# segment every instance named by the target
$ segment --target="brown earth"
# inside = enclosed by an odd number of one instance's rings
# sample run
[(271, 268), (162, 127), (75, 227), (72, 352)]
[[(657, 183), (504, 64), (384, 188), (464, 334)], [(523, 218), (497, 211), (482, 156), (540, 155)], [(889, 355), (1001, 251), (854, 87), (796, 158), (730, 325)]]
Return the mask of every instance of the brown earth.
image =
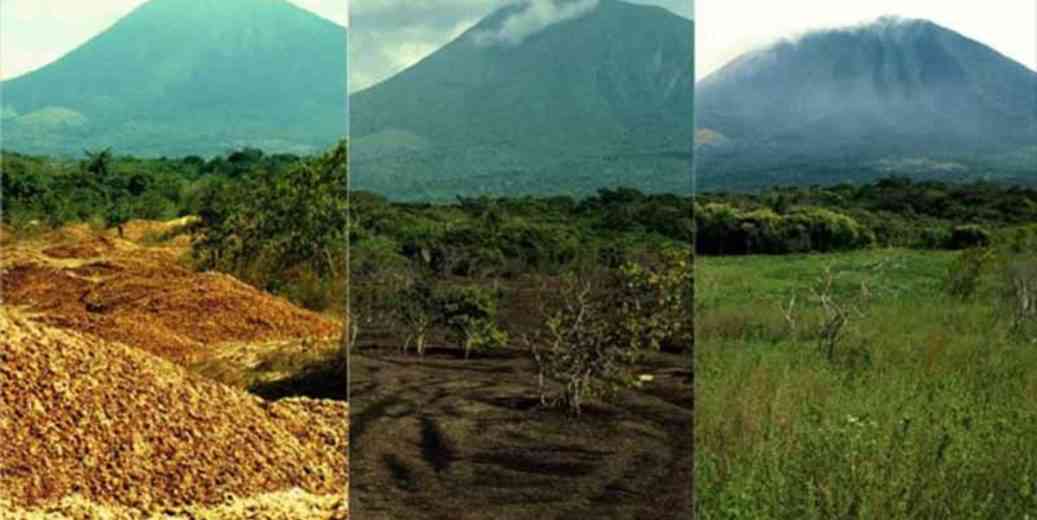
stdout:
[[(187, 252), (185, 247), (167, 243), (147, 246), (94, 231), (84, 225), (67, 227), (35, 241), (20, 242), (4, 248), (0, 257), (1, 301), (7, 305), (19, 306), (36, 315), (39, 321), (62, 328), (88, 333), (104, 339), (122, 342), (179, 362), (190, 362), (211, 352), (215, 345), (227, 342), (254, 342), (305, 337), (327, 338), (339, 335), (342, 327), (335, 321), (297, 307), (284, 300), (260, 291), (229, 276), (217, 273), (198, 273), (178, 265), (177, 257)], [(136, 221), (127, 235), (142, 236), (170, 226), (160, 223), (151, 225)]]
[(692, 424), (692, 390), (689, 378), (690, 356), (658, 353), (639, 369), (655, 377), (642, 388), (625, 391), (609, 402), (591, 402), (578, 420), (556, 411), (538, 409), (536, 368), (526, 353), (511, 348), (465, 361), (459, 348), (430, 348), (424, 358), (400, 354), (389, 336), (386, 341), (368, 340), (350, 355), (351, 457), (351, 508), (357, 518), (450, 520), (479, 519), (664, 519), (691, 518)]

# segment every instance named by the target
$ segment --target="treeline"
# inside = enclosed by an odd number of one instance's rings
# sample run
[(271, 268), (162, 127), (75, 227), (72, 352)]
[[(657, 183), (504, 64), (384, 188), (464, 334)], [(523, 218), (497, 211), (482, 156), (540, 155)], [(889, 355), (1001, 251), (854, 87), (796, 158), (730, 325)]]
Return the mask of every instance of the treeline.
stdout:
[(209, 185), (227, 180), (232, 181), (264, 173), (276, 174), (285, 172), (303, 158), (288, 154), (267, 155), (259, 149), (246, 148), (206, 160), (195, 155), (174, 159), (165, 158), (148, 159), (117, 155), (111, 150), (86, 151), (80, 160), (61, 159), (27, 155), (5, 151), (0, 154), (0, 179), (2, 187), (3, 223), (19, 228), (32, 223), (55, 228), (66, 223), (100, 221), (112, 226), (129, 219), (167, 219), (197, 213), (202, 195)]
[(692, 237), (691, 196), (647, 195), (631, 188), (601, 189), (597, 195), (578, 200), (568, 196), (507, 198), (458, 198), (455, 204), (394, 203), (372, 192), (352, 193), (353, 225), (351, 235), (354, 274), (364, 276), (397, 269), (422, 269), (439, 276), (478, 277), (505, 277), (525, 273), (554, 274), (570, 268), (616, 267), (670, 245), (689, 245)]
[(14, 229), (56, 228), (68, 223), (90, 222), (114, 228), (131, 219), (168, 219), (189, 215), (199, 216), (192, 255), (199, 268), (225, 270), (267, 290), (293, 294), (313, 308), (335, 303), (317, 295), (335, 293), (327, 288), (344, 284), (344, 250), (351, 245), (352, 272), (360, 281), (391, 273), (411, 272), (430, 277), (500, 278), (524, 274), (555, 274), (574, 269), (616, 268), (627, 262), (651, 256), (669, 245), (689, 245), (693, 233), (691, 196), (650, 195), (628, 188), (604, 189), (590, 197), (458, 198), (450, 204), (392, 202), (371, 192), (346, 193), (347, 173), (346, 145), (342, 144), (320, 156), (269, 155), (251, 147), (206, 160), (200, 157), (146, 159), (116, 155), (110, 150), (88, 151), (80, 161), (2, 153), (3, 222)]
[(906, 177), (889, 177), (871, 184), (773, 188), (757, 193), (708, 193), (698, 196), (695, 207), (695, 221), (697, 229), (697, 251), (703, 254), (777, 254), (847, 250), (873, 246), (887, 246), (935, 249), (963, 249), (987, 244), (1004, 229), (1037, 222), (1037, 189), (986, 182), (955, 184), (932, 181), (916, 182)]

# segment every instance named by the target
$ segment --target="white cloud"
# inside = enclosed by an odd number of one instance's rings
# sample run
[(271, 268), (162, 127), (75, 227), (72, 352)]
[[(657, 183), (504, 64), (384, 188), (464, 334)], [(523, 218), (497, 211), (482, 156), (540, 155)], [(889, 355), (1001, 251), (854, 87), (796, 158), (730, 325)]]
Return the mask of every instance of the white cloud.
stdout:
[(528, 37), (541, 31), (551, 25), (580, 17), (594, 9), (598, 5), (598, 0), (577, 0), (573, 2), (560, 5), (553, 0), (527, 0), (525, 7), (519, 12), (508, 17), (496, 31), (480, 31), (472, 35), (478, 45), (490, 45), (494, 44), (517, 45)]
[(1037, 71), (1037, 2), (1030, 0), (992, 2), (949, 2), (945, 0), (877, 0), (845, 2), (818, 2), (811, 0), (800, 0), (784, 2), (766, 2), (758, 0), (697, 0), (695, 16), (696, 24), (696, 78), (701, 79), (745, 52), (774, 43), (782, 38), (798, 36), (809, 30), (848, 26), (874, 21), (883, 15), (897, 15), (902, 17), (927, 19), (985, 44)]
[(439, 47), (435, 44), (422, 42), (404, 42), (387, 50), (395, 68), (401, 70), (416, 63), (434, 51)]

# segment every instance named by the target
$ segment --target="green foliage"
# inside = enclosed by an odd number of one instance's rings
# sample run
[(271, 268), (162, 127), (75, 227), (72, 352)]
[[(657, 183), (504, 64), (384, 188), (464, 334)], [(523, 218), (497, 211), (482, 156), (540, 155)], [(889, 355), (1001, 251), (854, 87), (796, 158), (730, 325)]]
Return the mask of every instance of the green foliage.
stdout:
[(992, 236), (987, 230), (978, 225), (963, 225), (959, 226), (955, 226), (951, 231), (947, 244), (947, 249), (961, 249), (985, 247), (990, 245), (992, 241)]
[(496, 296), (491, 289), (478, 286), (467, 286), (465, 287), (450, 287), (439, 294), (436, 303), (444, 325), (449, 329), (454, 339), (463, 345), (466, 360), (473, 349), (495, 348), (504, 346), (509, 338), (507, 334), (496, 327), (497, 311)]
[(1037, 252), (1037, 225), (1030, 225), (1026, 226), (1021, 226), (1009, 229), (1003, 236), (999, 237), (1001, 241), (1009, 252), (1014, 254), (1023, 253), (1032, 253)]
[(784, 215), (780, 215), (769, 208), (760, 208), (741, 210), (725, 203), (708, 203), (696, 208), (695, 217), (697, 234), (696, 247), (700, 254), (777, 254), (811, 252), (827, 252), (867, 247), (875, 242), (875, 233), (860, 224), (852, 217), (819, 207), (799, 207)]
[[(589, 399), (609, 396), (619, 388), (632, 384), (633, 380), (627, 370), (629, 365), (638, 358), (638, 345), (625, 337), (623, 326), (617, 326), (611, 295), (603, 291), (601, 285), (589, 278), (566, 274), (550, 298), (545, 295), (543, 327), (525, 339), (539, 370), (538, 380), (541, 405), (547, 406), (565, 406), (573, 415), (580, 415), (584, 402)], [(561, 392), (554, 394), (548, 389), (548, 378), (562, 385)]]
[(986, 245), (994, 239), (990, 229), (1021, 225), (1037, 221), (1037, 189), (985, 182), (955, 184), (936, 181), (917, 182), (901, 177), (889, 177), (870, 184), (798, 187), (772, 187), (758, 193), (734, 193), (710, 192), (698, 194), (695, 210), (699, 252), (703, 254), (759, 254), (839, 251), (876, 245), (886, 247), (918, 247), (928, 249), (961, 249)]
[[(8, 223), (38, 220), (50, 227), (58, 227), (66, 223), (98, 220), (113, 228), (131, 219), (169, 219), (202, 211), (201, 200), (211, 188), (226, 189), (238, 182), (231, 169), (202, 171), (207, 163), (199, 157), (189, 157), (182, 160), (146, 159), (115, 155), (109, 148), (98, 152), (87, 152), (85, 158), (79, 161), (31, 156), (10, 152), (0, 153), (0, 174), (3, 185), (3, 220)], [(249, 172), (263, 170), (276, 174), (283, 174), (290, 164), (277, 156), (264, 156), (260, 162), (249, 165)], [(243, 182), (251, 173), (242, 175)]]
[(968, 299), (975, 296), (982, 276), (990, 265), (995, 256), (994, 250), (990, 248), (979, 247), (962, 251), (952, 265), (948, 267), (944, 283), (946, 291), (951, 295), (961, 299)]
[(508, 334), (497, 327), (497, 297), (492, 290), (478, 286), (448, 286), (436, 285), (425, 279), (418, 279), (392, 296), (392, 309), (398, 321), (407, 331), (402, 346), (403, 351), (408, 350), (411, 343), (415, 344), (418, 354), (423, 355), (428, 336), (438, 331), (445, 331), (450, 339), (463, 347), (466, 360), (470, 355), (471, 351), (501, 347), (507, 344)]
[[(710, 491), (699, 494), (695, 517), (708, 519), (803, 518), (1024, 518), (1037, 508), (1037, 403), (1034, 399), (1037, 353), (1031, 339), (1009, 330), (1012, 297), (1005, 301), (999, 260), (981, 276), (973, 299), (949, 298), (939, 282), (963, 254), (902, 249), (870, 250), (824, 255), (702, 257), (697, 265), (696, 418), (696, 487)], [(865, 282), (872, 297), (855, 302), (864, 311), (841, 333), (836, 364), (816, 354), (814, 326), (824, 314), (812, 300), (795, 305), (800, 327), (787, 327), (783, 313), (792, 297), (814, 287), (817, 272), (830, 265), (835, 279), (830, 292), (837, 301), (851, 300)], [(856, 351), (867, 352), (867, 362), (849, 363), (849, 356)]]
[(437, 324), (442, 321), (442, 310), (430, 284), (419, 282), (402, 289), (393, 300), (396, 314), (406, 329), (406, 335), (401, 349), (406, 352), (413, 341), (418, 354), (423, 355), (427, 336)]
[[(601, 190), (598, 195), (577, 202), (567, 197), (502, 199), (478, 198), (460, 198), (456, 204), (442, 205), (388, 202), (384, 198), (365, 192), (353, 193), (353, 226), (349, 237), (358, 256), (355, 265), (361, 284), (391, 271), (414, 270), (442, 277), (455, 276), (469, 279), (512, 278), (526, 274), (556, 274), (569, 269), (602, 266), (617, 268), (624, 262), (665, 246), (691, 242), (691, 197), (648, 195), (630, 189), (620, 196), (608, 190)], [(617, 214), (632, 214), (631, 220), (610, 217)]]
[[(675, 351), (690, 351), (694, 335), (691, 316), (692, 278), (690, 247), (664, 249), (654, 262), (627, 262), (618, 270), (587, 274), (565, 273), (556, 287), (541, 292), (543, 323), (524, 339), (539, 369), (539, 389), (541, 403), (546, 406), (563, 406), (578, 416), (587, 399), (607, 397), (620, 388), (635, 385), (636, 381), (628, 370), (645, 352), (666, 348)], [(562, 391), (553, 396), (548, 387), (548, 379), (561, 384)]]
[(200, 234), (193, 251), (201, 266), (239, 274), (254, 282), (262, 282), (300, 270), (309, 270), (322, 277), (344, 276), (340, 258), (346, 244), (347, 201), (346, 188), (346, 146), (344, 142), (322, 156), (298, 163), (284, 174), (259, 174), (246, 181), (239, 181), (228, 191), (226, 183), (211, 185), (203, 196), (199, 215), (201, 222), (198, 230)]
[(624, 342), (635, 346), (640, 349), (683, 351), (690, 350), (693, 341), (692, 314), (692, 293), (693, 273), (691, 267), (690, 248), (672, 248), (661, 251), (659, 261), (653, 266), (628, 261), (619, 271), (619, 287), (612, 299), (614, 307), (612, 314), (616, 324), (621, 330), (620, 337), (626, 338)]
[(354, 242), (350, 251), (351, 272), (356, 276), (364, 277), (373, 275), (380, 272), (396, 272), (408, 268), (408, 260), (400, 253), (401, 247), (399, 243), (391, 238), (377, 235)]

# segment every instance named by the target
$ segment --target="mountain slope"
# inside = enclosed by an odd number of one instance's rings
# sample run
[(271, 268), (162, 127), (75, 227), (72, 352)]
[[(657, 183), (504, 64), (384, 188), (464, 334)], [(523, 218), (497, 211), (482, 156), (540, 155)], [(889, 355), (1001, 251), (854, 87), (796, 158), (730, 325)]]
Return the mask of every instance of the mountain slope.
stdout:
[(1037, 74), (984, 45), (931, 22), (884, 17), (871, 24), (810, 33), (797, 41), (786, 41), (742, 56), (697, 84), (698, 126), (726, 137), (725, 145), (700, 147), (699, 177), (707, 187), (714, 176), (752, 171), (764, 172), (793, 164), (855, 163), (923, 157), (963, 160), (1006, 151), (1037, 143)]
[(5, 149), (44, 153), (80, 153), (83, 147), (114, 146), (117, 152), (146, 155), (217, 154), (235, 146), (254, 145), (273, 150), (303, 151), (327, 145), (345, 134), (346, 40), (344, 28), (282, 0), (151, 0), (64, 57), (36, 71), (1, 83)]
[(555, 23), (516, 42), (491, 36), (506, 33), (512, 17), (522, 16), (526, 4), (509, 5), (489, 15), (465, 33), (420, 62), (384, 82), (350, 96), (354, 186), (404, 198), (452, 198), (455, 194), (588, 193), (598, 188), (622, 183), (650, 190), (687, 192), (690, 188), (688, 160), (692, 131), (691, 22), (660, 8), (629, 4), (615, 0), (579, 1), (557, 2), (559, 11), (588, 7), (587, 11)]

